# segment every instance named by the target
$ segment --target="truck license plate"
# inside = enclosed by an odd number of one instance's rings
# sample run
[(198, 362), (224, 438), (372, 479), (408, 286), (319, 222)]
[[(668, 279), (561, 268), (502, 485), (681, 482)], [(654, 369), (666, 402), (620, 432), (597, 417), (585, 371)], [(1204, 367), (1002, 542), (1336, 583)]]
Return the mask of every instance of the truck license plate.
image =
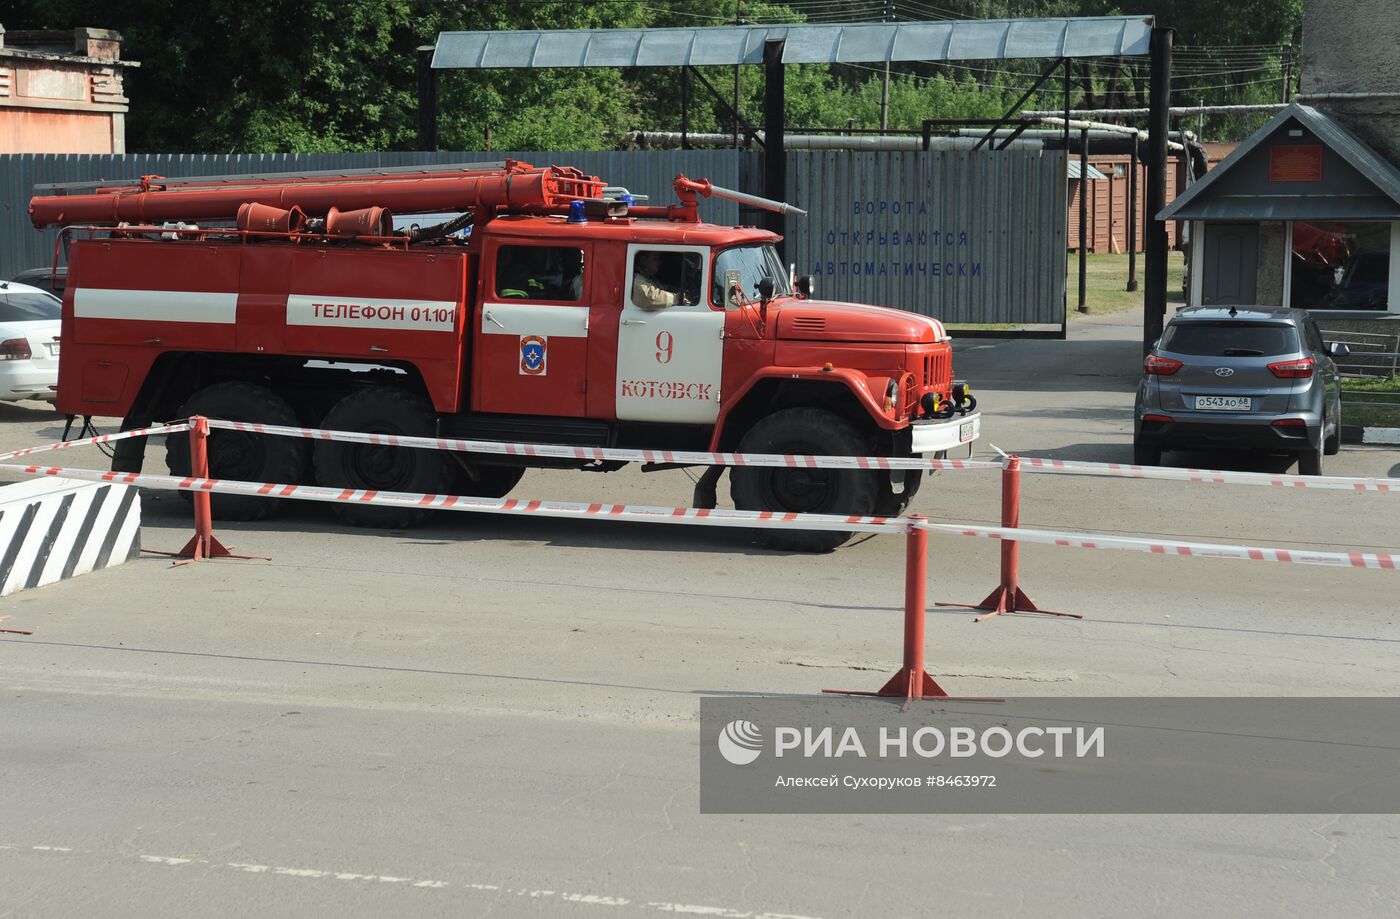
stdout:
[(961, 424), (959, 430), (959, 443), (965, 443), (973, 439), (974, 435), (973, 426), (973, 422), (968, 421)]
[(1195, 409), (1213, 411), (1249, 411), (1252, 406), (1252, 397), (1245, 396), (1197, 395), (1195, 399)]

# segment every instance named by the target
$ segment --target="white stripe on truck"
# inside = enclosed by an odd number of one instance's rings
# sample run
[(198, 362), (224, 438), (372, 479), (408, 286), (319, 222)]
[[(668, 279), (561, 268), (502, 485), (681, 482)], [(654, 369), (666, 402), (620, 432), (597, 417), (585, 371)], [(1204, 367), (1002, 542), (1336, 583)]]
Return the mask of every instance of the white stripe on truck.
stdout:
[(454, 301), (437, 301), (330, 295), (293, 294), (288, 297), (286, 323), (290, 326), (390, 329), (443, 332), (451, 332), (456, 328), (457, 305)]
[(236, 319), (237, 293), (218, 292), (111, 289), (79, 287), (74, 292), (74, 316), (80, 318), (223, 324), (234, 324)]

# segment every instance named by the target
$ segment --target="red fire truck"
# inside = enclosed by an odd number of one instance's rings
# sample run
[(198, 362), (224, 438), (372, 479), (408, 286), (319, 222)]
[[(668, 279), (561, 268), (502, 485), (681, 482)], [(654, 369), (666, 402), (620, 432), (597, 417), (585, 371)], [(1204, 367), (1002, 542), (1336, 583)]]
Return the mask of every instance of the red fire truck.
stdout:
[[(796, 208), (677, 176), (675, 205), (644, 205), (573, 168), (504, 163), (262, 176), (198, 177), (44, 189), (28, 209), (35, 227), (60, 226), (68, 260), (57, 407), (73, 416), (121, 416), (124, 430), (190, 415), (329, 429), (535, 443), (801, 454), (906, 456), (944, 451), (978, 437), (980, 420), (965, 386), (952, 381), (950, 341), (940, 322), (911, 312), (813, 299), (810, 278), (793, 280), (767, 230), (700, 223), (698, 198), (717, 195), (776, 210)], [(393, 491), (504, 496), (536, 460), (216, 432), (210, 438), (210, 468), (217, 477), (261, 482), (318, 484)], [(851, 514), (898, 514), (920, 486), (919, 473), (734, 468), (731, 495), (739, 508)], [(414, 511), (337, 504), (351, 523), (396, 527), (414, 523)], [(256, 519), (276, 509), (269, 499), (214, 495), (214, 513), (228, 519)], [(817, 550), (839, 544), (844, 534), (773, 532), (776, 545)], [(146, 444), (123, 440), (113, 468), (139, 472)], [(713, 507), (721, 467), (709, 467), (696, 488), (695, 505)], [(187, 441), (171, 436), (165, 450), (173, 474), (189, 471)], [(456, 215), (395, 229), (393, 213)], [(575, 467), (609, 472), (618, 463), (578, 463)]]

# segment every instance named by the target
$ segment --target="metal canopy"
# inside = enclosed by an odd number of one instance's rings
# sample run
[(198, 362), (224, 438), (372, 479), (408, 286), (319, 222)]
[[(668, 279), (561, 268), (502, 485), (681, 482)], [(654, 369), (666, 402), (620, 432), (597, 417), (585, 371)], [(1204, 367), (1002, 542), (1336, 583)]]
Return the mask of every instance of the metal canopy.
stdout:
[(784, 40), (782, 63), (847, 63), (1146, 55), (1153, 21), (1151, 15), (899, 23), (741, 26), (693, 28), (443, 32), (438, 37), (431, 64), (432, 69), (638, 67), (762, 64), (765, 41)]

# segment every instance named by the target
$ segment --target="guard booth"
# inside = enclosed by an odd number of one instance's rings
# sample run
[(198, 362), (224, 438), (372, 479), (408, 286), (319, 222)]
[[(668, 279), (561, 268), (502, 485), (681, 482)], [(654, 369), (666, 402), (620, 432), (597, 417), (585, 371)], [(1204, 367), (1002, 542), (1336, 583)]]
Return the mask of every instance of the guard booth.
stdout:
[(1325, 329), (1365, 331), (1380, 326), (1400, 333), (1400, 235), (1400, 170), (1327, 114), (1296, 102), (1286, 107), (1213, 170), (1159, 213), (1159, 219), (1189, 221), (1188, 303), (1192, 305), (1259, 304), (1314, 310)]

